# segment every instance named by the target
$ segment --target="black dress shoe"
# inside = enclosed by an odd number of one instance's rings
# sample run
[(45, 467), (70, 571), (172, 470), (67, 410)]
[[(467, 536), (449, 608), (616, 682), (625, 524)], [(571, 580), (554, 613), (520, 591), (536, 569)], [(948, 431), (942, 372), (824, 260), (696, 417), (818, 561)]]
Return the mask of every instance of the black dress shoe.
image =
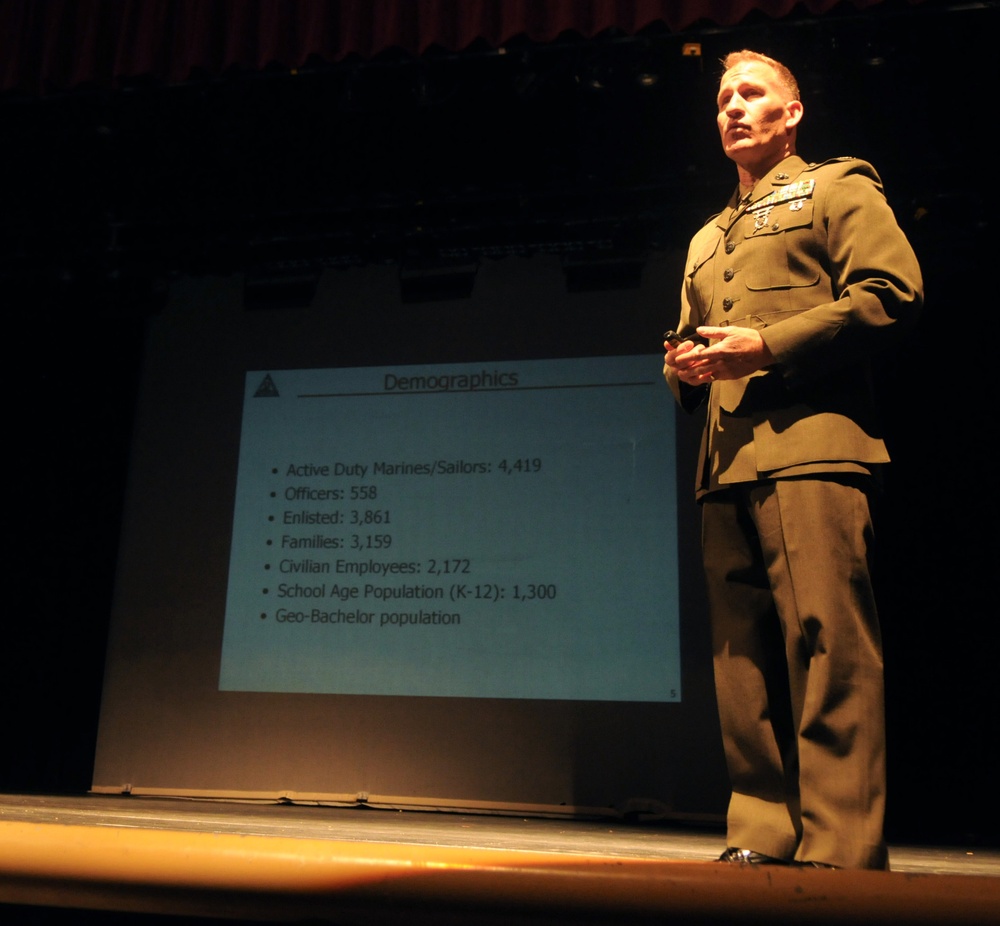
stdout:
[(728, 847), (716, 861), (728, 863), (747, 865), (785, 865), (789, 864), (786, 860), (762, 854), (752, 850)]

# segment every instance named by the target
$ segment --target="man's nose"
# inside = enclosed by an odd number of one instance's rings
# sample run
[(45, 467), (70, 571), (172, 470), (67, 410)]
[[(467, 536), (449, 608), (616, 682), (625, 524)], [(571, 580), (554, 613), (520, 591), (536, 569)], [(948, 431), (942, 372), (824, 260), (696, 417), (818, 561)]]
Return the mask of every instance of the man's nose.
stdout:
[(725, 114), (741, 113), (745, 111), (744, 102), (738, 95), (734, 94), (729, 100), (724, 108)]

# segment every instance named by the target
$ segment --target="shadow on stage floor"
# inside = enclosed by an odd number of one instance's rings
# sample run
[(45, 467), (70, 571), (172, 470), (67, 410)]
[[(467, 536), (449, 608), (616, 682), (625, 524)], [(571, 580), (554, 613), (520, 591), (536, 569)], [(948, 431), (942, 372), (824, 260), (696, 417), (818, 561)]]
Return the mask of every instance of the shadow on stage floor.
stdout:
[(975, 924), (1000, 923), (1000, 850), (891, 846), (892, 872), (857, 872), (731, 866), (713, 863), (725, 843), (721, 830), (673, 822), (563, 819), (128, 796), (0, 795), (0, 914), (9, 924), (167, 925), (180, 916), (188, 926), (198, 922), (369, 924), (626, 924), (816, 923)]

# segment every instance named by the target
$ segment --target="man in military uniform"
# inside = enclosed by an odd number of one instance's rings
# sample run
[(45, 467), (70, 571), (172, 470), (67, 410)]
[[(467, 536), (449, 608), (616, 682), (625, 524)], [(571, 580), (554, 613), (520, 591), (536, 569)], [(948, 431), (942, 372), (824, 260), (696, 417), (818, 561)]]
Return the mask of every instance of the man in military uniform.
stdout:
[(884, 839), (885, 749), (881, 639), (871, 583), (871, 494), (879, 466), (888, 461), (871, 391), (870, 360), (913, 321), (922, 303), (922, 279), (916, 259), (884, 196), (873, 166), (850, 157), (810, 165), (796, 155), (796, 133), (804, 112), (796, 81), (785, 66), (753, 51), (728, 55), (719, 87), (717, 120), (724, 152), (737, 166), (739, 185), (726, 208), (697, 232), (689, 246), (678, 327), (681, 338), (697, 335), (707, 343), (673, 339), (666, 346), (664, 375), (683, 409), (708, 408), (697, 473), (718, 705), (732, 793), (727, 815), (727, 847), (720, 862), (884, 869), (889, 865)]

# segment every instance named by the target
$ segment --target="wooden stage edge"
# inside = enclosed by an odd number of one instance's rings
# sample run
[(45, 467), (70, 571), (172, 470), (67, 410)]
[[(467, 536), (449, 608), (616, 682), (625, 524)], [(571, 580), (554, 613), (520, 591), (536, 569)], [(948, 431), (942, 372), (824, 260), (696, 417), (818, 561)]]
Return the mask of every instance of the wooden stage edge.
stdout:
[[(175, 816), (153, 813), (147, 826), (141, 814), (105, 813), (90, 823), (71, 807), (61, 814), (57, 802), (46, 805), (47, 817), (39, 821), (36, 806), (12, 797), (0, 800), (0, 903), (25, 907), (181, 916), (248, 922), (304, 922), (356, 926), (378, 924), (611, 924), (810, 923), (975, 924), (1000, 924), (1000, 852), (982, 852), (972, 873), (908, 870), (861, 872), (727, 865), (692, 856), (690, 851), (641, 858), (634, 849), (620, 848), (609, 854), (588, 850), (566, 821), (530, 823), (550, 830), (536, 849), (500, 830), (468, 823), (469, 817), (437, 817), (426, 829), (393, 840), (391, 832), (351, 821), (352, 830), (326, 825), (316, 832), (301, 828), (302, 814), (269, 829), (261, 815), (214, 817), (201, 808), (191, 824)], [(396, 814), (393, 825), (406, 825)]]

